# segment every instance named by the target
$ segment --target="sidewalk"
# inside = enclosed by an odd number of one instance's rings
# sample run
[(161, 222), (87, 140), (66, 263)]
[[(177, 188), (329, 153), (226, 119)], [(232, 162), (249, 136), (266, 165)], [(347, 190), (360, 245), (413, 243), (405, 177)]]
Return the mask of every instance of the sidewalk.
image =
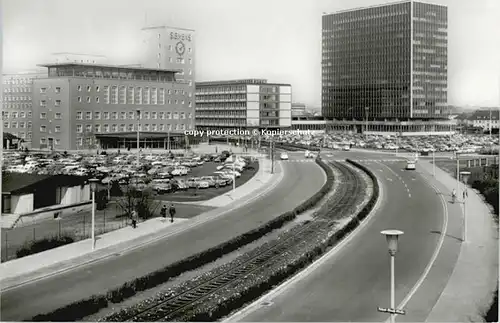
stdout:
[[(253, 178), (248, 183), (237, 188), (230, 203), (219, 201), (219, 205), (226, 204), (221, 207), (201, 214), (188, 220), (177, 218), (173, 224), (160, 218), (155, 218), (138, 224), (136, 229), (128, 227), (104, 234), (97, 237), (96, 250), (91, 251), (91, 240), (87, 239), (71, 244), (0, 264), (0, 271), (2, 275), (0, 282), (1, 288), (5, 289), (60, 272), (66, 271), (72, 268), (112, 256), (116, 256), (125, 251), (138, 248), (142, 246), (169, 236), (175, 235), (223, 215), (255, 200), (268, 193), (280, 183), (284, 176), (283, 169), (280, 165), (274, 175), (266, 174), (267, 168), (263, 167), (262, 175), (258, 188)], [(250, 194), (251, 187), (254, 191), (259, 188), (259, 194)], [(217, 205), (216, 201), (211, 203)]]
[[(492, 216), (490, 208), (483, 200), (481, 195), (474, 190), (469, 188), (469, 194), (466, 205), (467, 211), (467, 242), (461, 246), (460, 254), (452, 274), (446, 286), (427, 319), (427, 322), (464, 322), (481, 321), (481, 316), (488, 310), (498, 279), (498, 228)], [(436, 167), (436, 177), (433, 181), (438, 182), (450, 191), (456, 188), (456, 180), (446, 172)], [(425, 161), (420, 161), (418, 166), (432, 177), (432, 163)]]

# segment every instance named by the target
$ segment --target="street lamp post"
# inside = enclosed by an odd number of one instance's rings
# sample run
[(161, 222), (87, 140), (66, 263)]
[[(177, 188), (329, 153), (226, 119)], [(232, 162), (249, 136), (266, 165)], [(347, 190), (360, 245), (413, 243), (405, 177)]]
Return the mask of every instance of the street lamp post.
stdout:
[(370, 109), (369, 107), (365, 107), (365, 131), (367, 134), (368, 130), (368, 117), (369, 109)]
[(390, 305), (390, 309), (378, 308), (379, 311), (382, 312), (390, 313), (390, 319), (391, 323), (395, 323), (395, 314), (404, 314), (404, 311), (396, 309), (395, 300), (395, 256), (398, 250), (398, 237), (405, 232), (398, 230), (385, 230), (380, 233), (385, 235), (388, 245), (390, 257)]
[(137, 167), (141, 166), (140, 165), (140, 127), (140, 117), (141, 113), (140, 109), (138, 109), (136, 110), (137, 116)]
[(456, 163), (457, 161), (456, 168), (456, 172), (457, 186), (456, 191), (458, 194), (460, 187), (460, 161), (458, 151), (456, 153)]
[(95, 193), (97, 189), (97, 184), (99, 180), (94, 178), (93, 179), (89, 179), (91, 194), (92, 192), (92, 215), (91, 232), (92, 250), (96, 249), (95, 248), (95, 210), (96, 206), (95, 201)]
[(463, 220), (463, 238), (462, 240), (465, 244), (467, 241), (467, 216), (466, 201), (468, 196), (467, 190), (467, 186), (468, 180), (471, 174), (471, 173), (467, 171), (464, 171), (460, 172), (464, 186), (463, 199), (463, 207), (464, 211)]

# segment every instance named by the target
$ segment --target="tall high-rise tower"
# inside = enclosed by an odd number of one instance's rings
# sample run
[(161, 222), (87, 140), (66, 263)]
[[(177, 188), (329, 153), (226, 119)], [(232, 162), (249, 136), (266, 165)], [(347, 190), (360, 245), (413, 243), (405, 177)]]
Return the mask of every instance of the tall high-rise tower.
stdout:
[[(145, 47), (140, 65), (147, 68), (155, 68), (169, 70), (179, 70), (180, 72), (176, 73), (176, 80), (181, 83), (186, 83), (187, 87), (186, 96), (180, 103), (185, 112), (194, 116), (195, 110), (195, 34), (194, 30), (164, 26), (156, 26), (152, 27), (142, 28), (144, 39), (143, 43)], [(194, 127), (194, 118), (192, 124)]]
[(327, 14), (322, 17), (322, 113), (326, 118), (363, 120), (368, 117), (373, 120), (379, 120), (395, 118), (401, 120), (446, 118), (449, 113), (447, 105), (447, 6), (407, 0), (401, 2), (343, 11), (331, 14)]

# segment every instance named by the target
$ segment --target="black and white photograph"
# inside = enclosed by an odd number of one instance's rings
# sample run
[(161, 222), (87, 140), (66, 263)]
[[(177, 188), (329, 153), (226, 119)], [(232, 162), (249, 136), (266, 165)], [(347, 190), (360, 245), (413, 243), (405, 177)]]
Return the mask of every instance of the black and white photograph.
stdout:
[(2, 148), (0, 267), (0, 318), (6, 322), (421, 322), (498, 322), (499, 250), (500, 0), (1, 0), (0, 5)]

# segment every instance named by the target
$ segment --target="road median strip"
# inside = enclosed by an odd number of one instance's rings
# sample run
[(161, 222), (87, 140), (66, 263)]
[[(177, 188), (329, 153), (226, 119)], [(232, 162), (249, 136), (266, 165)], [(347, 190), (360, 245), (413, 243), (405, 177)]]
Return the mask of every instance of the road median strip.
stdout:
[(259, 239), (273, 231), (282, 227), (287, 223), (294, 220), (299, 214), (315, 206), (331, 189), (334, 182), (333, 173), (330, 167), (318, 158), (317, 163), (327, 173), (327, 181), (319, 191), (307, 200), (289, 212), (286, 212), (257, 228), (219, 245), (169, 265), (163, 268), (125, 283), (119, 287), (100, 295), (94, 295), (89, 298), (75, 302), (49, 313), (38, 315), (32, 318), (33, 321), (75, 321), (96, 313), (100, 310), (107, 307), (111, 303), (119, 303), (133, 296), (139, 292), (158, 286), (179, 275), (187, 271), (191, 271), (216, 260), (225, 255)]

